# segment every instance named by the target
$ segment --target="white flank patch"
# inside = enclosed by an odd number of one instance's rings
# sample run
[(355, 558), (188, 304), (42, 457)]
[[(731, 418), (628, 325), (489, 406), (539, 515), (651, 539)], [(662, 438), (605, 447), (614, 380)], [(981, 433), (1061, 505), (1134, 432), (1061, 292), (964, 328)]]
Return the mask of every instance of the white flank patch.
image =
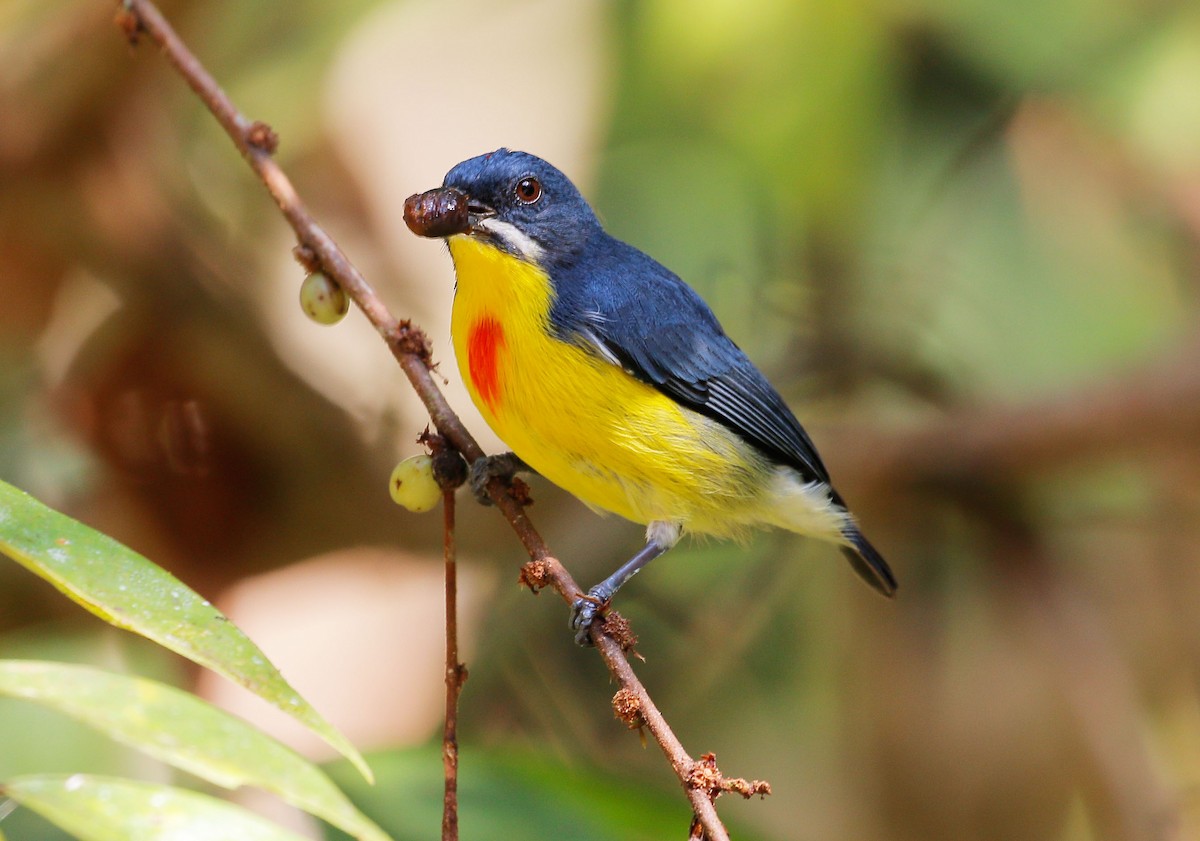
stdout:
[(621, 362), (593, 331), (585, 328), (580, 331), (580, 335), (586, 340), (590, 348), (598, 352), (601, 357), (613, 365), (620, 368), (623, 367)]
[(653, 521), (647, 527), (646, 534), (647, 542), (653, 543), (666, 549), (673, 547), (679, 540), (682, 534), (682, 526), (679, 522)]
[(820, 538), (841, 544), (846, 542), (842, 532), (845, 525), (851, 521), (849, 513), (830, 499), (830, 486), (821, 482), (803, 482), (798, 474), (790, 468), (779, 467), (774, 475), (768, 494), (774, 505), (772, 522), (779, 527), (801, 534)]

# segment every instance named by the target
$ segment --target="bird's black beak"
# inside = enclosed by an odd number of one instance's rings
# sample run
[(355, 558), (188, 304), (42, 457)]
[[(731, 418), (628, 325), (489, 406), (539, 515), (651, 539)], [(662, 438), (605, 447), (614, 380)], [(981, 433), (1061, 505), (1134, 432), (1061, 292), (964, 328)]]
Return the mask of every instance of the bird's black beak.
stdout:
[(472, 199), (463, 191), (454, 187), (442, 187), (410, 196), (405, 202), (403, 217), (412, 232), (423, 237), (438, 238), (470, 233), (485, 219), (495, 216), (496, 212), (493, 208)]

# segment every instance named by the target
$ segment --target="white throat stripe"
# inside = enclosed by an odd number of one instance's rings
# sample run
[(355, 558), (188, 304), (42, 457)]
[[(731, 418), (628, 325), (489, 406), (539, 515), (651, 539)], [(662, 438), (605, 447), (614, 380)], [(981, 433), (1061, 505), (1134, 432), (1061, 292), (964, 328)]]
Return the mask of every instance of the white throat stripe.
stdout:
[(541, 246), (529, 236), (510, 223), (491, 218), (479, 221), (478, 226), (502, 241), (519, 256), (530, 263), (538, 263), (544, 252)]

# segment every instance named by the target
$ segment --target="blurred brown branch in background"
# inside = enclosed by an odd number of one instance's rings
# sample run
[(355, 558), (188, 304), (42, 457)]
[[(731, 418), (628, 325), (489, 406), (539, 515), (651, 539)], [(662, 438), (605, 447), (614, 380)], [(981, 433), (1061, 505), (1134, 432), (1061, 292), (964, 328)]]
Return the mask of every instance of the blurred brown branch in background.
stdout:
[(985, 476), (992, 481), (1030, 477), (1089, 460), (1109, 459), (1130, 453), (1169, 453), (1198, 446), (1196, 432), (1200, 427), (1200, 332), (1141, 367), (1090, 386), (1025, 403), (951, 409), (942, 417), (903, 433), (882, 433), (865, 428), (830, 429), (822, 438), (833, 440), (832, 450), (839, 453), (837, 471), (865, 493), (879, 493), (914, 485), (959, 486)]
[[(141, 33), (150, 37), (218, 121), (270, 193), (295, 232), (299, 243), (297, 257), (307, 268), (315, 264), (336, 280), (384, 339), (428, 411), (440, 434), (471, 462), (485, 454), (460, 421), (433, 380), (427, 338), (412, 322), (396, 320), (353, 264), (311, 215), (278, 164), (271, 157), (279, 139), (265, 123), (251, 121), (242, 115), (204, 67), (184, 45), (154, 5), (146, 0), (123, 0), (116, 21), (135, 46)], [(729, 838), (715, 810), (714, 799), (721, 791), (694, 784), (691, 778), (698, 765), (685, 751), (632, 669), (622, 645), (605, 634), (597, 622), (591, 635), (604, 661), (622, 689), (637, 698), (643, 720), (683, 783), (696, 818), (710, 841)], [(519, 503), (500, 480), (493, 479), (488, 486), (489, 496), (514, 529), (533, 561), (540, 565), (556, 592), (569, 604), (582, 592), (570, 574), (549, 552)]]
[(1034, 481), (1071, 468), (1105, 465), (1121, 459), (1154, 456), (1178, 461), (1200, 445), (1200, 330), (1193, 333), (1135, 368), (1090, 385), (1026, 401), (954, 408), (907, 431), (886, 433), (868, 427), (827, 430), (838, 457), (837, 471), (860, 493), (893, 500), (908, 495), (944, 495), (983, 529), (978, 551), (985, 558), (1011, 628), (1028, 648), (1031, 667), (1049, 669), (1069, 715), (1071, 738), (1091, 765), (1090, 794), (1102, 821), (1122, 839), (1181, 839), (1181, 799), (1150, 752), (1137, 723), (1139, 683), (1095, 606), (1045, 540), (1023, 487)]

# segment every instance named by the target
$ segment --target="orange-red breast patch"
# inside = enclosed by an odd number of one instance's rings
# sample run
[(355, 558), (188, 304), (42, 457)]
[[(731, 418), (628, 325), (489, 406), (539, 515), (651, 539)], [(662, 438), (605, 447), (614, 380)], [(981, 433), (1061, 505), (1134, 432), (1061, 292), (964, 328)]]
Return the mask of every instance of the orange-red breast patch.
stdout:
[(468, 368), (471, 379), (479, 396), (491, 411), (495, 413), (501, 397), (501, 384), (500, 357), (506, 346), (504, 330), (499, 322), (488, 315), (474, 323), (470, 329), (467, 342), (468, 350)]

